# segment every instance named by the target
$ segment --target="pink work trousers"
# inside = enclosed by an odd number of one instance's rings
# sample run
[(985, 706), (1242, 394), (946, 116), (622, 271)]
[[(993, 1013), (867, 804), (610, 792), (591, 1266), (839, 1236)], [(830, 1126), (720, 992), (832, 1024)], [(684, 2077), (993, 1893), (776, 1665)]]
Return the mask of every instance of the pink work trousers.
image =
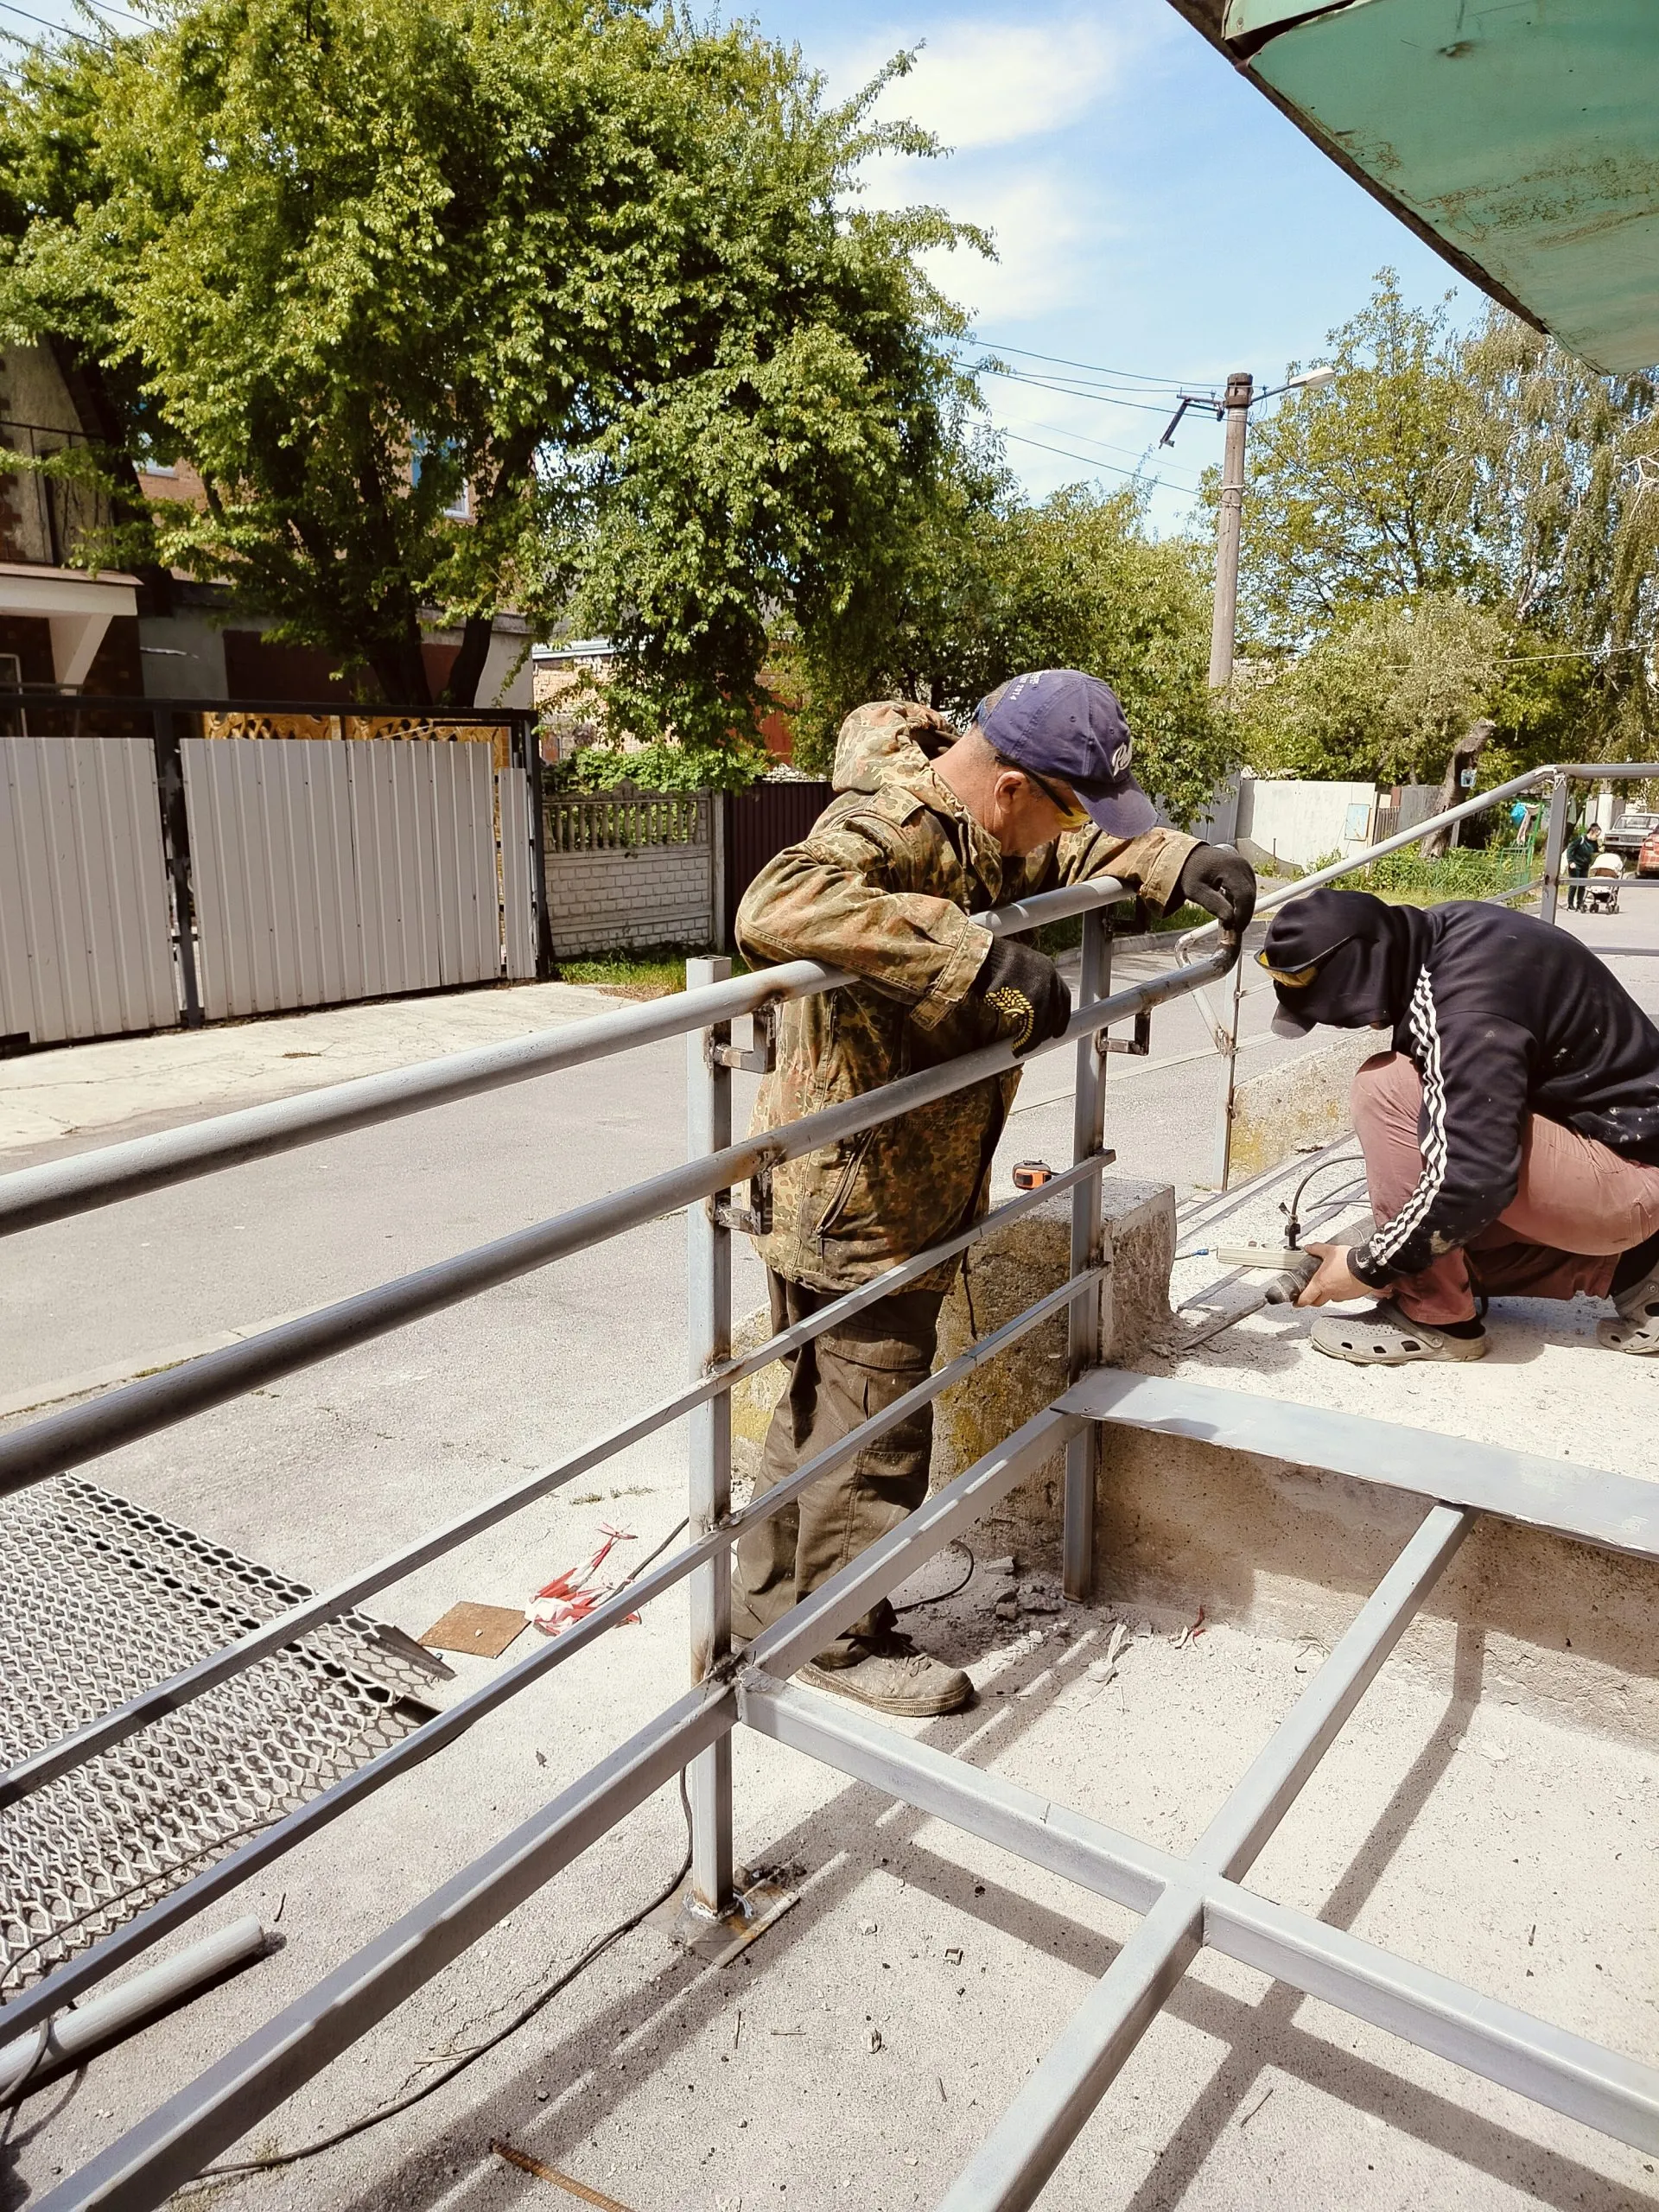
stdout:
[[(1419, 1274), (1401, 1279), (1389, 1293), (1405, 1316), (1429, 1325), (1472, 1318), (1476, 1294), (1569, 1299), (1578, 1291), (1601, 1297), (1609, 1290), (1618, 1255), (1659, 1230), (1659, 1169), (1626, 1160), (1603, 1144), (1535, 1115), (1525, 1124), (1517, 1193), (1496, 1220), (1462, 1249), (1445, 1253)], [(1419, 1131), (1422, 1088), (1417, 1069), (1405, 1054), (1388, 1053), (1367, 1060), (1356, 1075), (1351, 1095), (1355, 1128), (1363, 1148), (1374, 1217), (1379, 1225), (1396, 1214), (1419, 1181), (1422, 1170)]]

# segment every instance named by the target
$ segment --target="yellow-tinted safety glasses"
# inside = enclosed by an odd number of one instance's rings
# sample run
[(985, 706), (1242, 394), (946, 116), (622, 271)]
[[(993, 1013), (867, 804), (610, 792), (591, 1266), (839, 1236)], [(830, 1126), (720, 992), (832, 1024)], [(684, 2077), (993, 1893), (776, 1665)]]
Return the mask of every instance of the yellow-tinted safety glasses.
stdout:
[(1264, 950), (1255, 955), (1256, 963), (1266, 969), (1274, 982), (1286, 988), (1298, 989), (1310, 985), (1319, 970), (1317, 963), (1294, 970), (1287, 970), (1273, 968)]
[(1083, 805), (1074, 798), (1070, 804), (1064, 801), (1055, 789), (1044, 778), (1021, 765), (1018, 771), (1040, 791), (1061, 817), (1063, 830), (1069, 833), (1083, 828), (1090, 819)]

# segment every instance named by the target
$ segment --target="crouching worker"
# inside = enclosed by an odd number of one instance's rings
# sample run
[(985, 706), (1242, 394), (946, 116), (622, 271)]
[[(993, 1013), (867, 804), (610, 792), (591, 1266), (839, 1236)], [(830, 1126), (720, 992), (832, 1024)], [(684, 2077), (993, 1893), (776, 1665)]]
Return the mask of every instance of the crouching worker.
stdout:
[(1638, 1355), (1659, 1353), (1659, 1032), (1593, 953), (1566, 931), (1484, 902), (1456, 901), (1427, 911), (1388, 905), (1370, 894), (1318, 890), (1275, 915), (1259, 959), (1273, 972), (1281, 1033), (1302, 1033), (1316, 1024), (1392, 1030), (1392, 1049), (1361, 1066), (1351, 1097), (1376, 1224), (1366, 1243), (1352, 1248), (1309, 1244), (1322, 1263), (1298, 1303), (1311, 1306), (1379, 1294), (1383, 1301), (1362, 1316), (1321, 1316), (1312, 1332), (1319, 1351), (1359, 1364), (1478, 1359), (1487, 1348), (1477, 1298), (1610, 1296), (1618, 1313), (1597, 1329), (1605, 1347)]
[[(777, 855), (747, 889), (736, 918), (740, 947), (755, 963), (810, 957), (856, 974), (859, 982), (782, 1008), (776, 1068), (761, 1090), (753, 1128), (763, 1131), (1003, 1039), (1023, 1052), (1065, 1032), (1071, 996), (1053, 963), (1019, 938), (995, 939), (973, 918), (990, 907), (1095, 875), (1118, 875), (1160, 910), (1191, 899), (1239, 929), (1254, 906), (1255, 876), (1241, 857), (1162, 827), (1129, 769), (1130, 740), (1116, 697), (1101, 680), (1071, 671), (1046, 671), (1018, 677), (985, 699), (965, 736), (927, 708), (896, 701), (861, 707), (842, 725), (833, 775), (837, 795), (804, 842)], [(771, 1232), (756, 1241), (767, 1267), (773, 1325), (781, 1330), (967, 1226), (985, 1209), (994, 1156), (1019, 1079), (1014, 1073), (980, 1083), (774, 1172)], [(739, 1543), (733, 1593), (734, 1632), (752, 1638), (904, 1519), (926, 1497), (932, 1425), (931, 1406), (907, 1417)], [(767, 1489), (918, 1384), (931, 1370), (939, 1309), (957, 1269), (953, 1259), (799, 1351), (766, 1437), (758, 1490)], [(822, 1651), (804, 1677), (893, 1713), (923, 1716), (959, 1710), (973, 1697), (968, 1675), (913, 1649), (885, 1600)]]

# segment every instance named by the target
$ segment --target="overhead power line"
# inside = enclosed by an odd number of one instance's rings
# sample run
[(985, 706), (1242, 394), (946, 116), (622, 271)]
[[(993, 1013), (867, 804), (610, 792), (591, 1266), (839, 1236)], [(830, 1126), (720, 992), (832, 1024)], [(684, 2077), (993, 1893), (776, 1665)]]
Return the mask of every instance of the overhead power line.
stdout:
[[(1116, 474), (1130, 478), (1141, 477), (1147, 473), (1141, 468), (1131, 468), (1048, 444), (1013, 431), (999, 429), (998, 435), (1013, 442), (1065, 458), (1093, 470)], [(1151, 480), (1165, 480), (1154, 472)], [(1182, 489), (1192, 488), (1183, 485), (1176, 487)]]
[(1167, 404), (1111, 395), (1097, 390), (1062, 380), (1042, 378), (1019, 370), (999, 366), (986, 366), (980, 373), (994, 375), (1038, 389), (1052, 391), (1067, 397), (1088, 399), (1093, 403), (1162, 416), (1167, 413)]
[[(1156, 466), (1152, 455), (1146, 448), (1140, 451), (1117, 447), (1064, 427), (1029, 419), (1023, 427), (1029, 429), (1041, 429), (1057, 437), (1064, 437), (1099, 448), (1101, 452), (1135, 462), (1143, 469)], [(1173, 485), (1180, 489), (1196, 493), (1198, 486), (1159, 467), (1155, 469), (1160, 480)], [(999, 427), (1001, 435), (1017, 435)]]
[(96, 45), (98, 41), (89, 35), (67, 24), (44, 18), (15, 4), (13, 0), (0, 0), (0, 6), (7, 12), (51, 31), (79, 39), (85, 42)]
[(1049, 355), (986, 338), (976, 338), (972, 342), (988, 346), (997, 352), (1012, 353), (1023, 357), (1081, 370), (1092, 375), (1174, 389), (1187, 383), (1209, 381), (1205, 379), (1155, 375), (1147, 372), (1116, 369)]

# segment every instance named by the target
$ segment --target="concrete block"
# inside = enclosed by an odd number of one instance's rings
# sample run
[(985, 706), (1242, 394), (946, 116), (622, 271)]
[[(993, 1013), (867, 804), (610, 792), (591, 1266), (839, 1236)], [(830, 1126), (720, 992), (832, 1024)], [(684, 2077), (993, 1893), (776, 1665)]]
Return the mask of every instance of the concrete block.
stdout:
[(1236, 1092), (1231, 1180), (1238, 1184), (1266, 1171), (1299, 1149), (1329, 1144), (1352, 1128), (1349, 1095), (1354, 1075), (1364, 1060), (1389, 1048), (1387, 1038), (1370, 1029), (1340, 1035), (1318, 1049), (1239, 1083)]
[[(945, 1364), (1065, 1280), (1069, 1269), (1071, 1195), (1065, 1192), (976, 1243), (942, 1310), (937, 1366)], [(1103, 1334), (1109, 1362), (1126, 1364), (1168, 1325), (1167, 1289), (1176, 1238), (1173, 1194), (1169, 1186), (1109, 1177), (1103, 1179), (1103, 1230), (1111, 1266), (1100, 1291)], [(1052, 1398), (1066, 1380), (1066, 1318), (1061, 1312), (937, 1402), (931, 1484), (937, 1490)], [(734, 1458), (736, 1471), (752, 1478), (773, 1408), (785, 1386), (784, 1369), (778, 1363), (750, 1378), (733, 1393)], [(1058, 1492), (1054, 1468), (1045, 1468), (1002, 1510), (1014, 1521), (1057, 1544)], [(751, 1317), (737, 1332), (738, 1351), (753, 1348), (771, 1332), (763, 1313)]]

